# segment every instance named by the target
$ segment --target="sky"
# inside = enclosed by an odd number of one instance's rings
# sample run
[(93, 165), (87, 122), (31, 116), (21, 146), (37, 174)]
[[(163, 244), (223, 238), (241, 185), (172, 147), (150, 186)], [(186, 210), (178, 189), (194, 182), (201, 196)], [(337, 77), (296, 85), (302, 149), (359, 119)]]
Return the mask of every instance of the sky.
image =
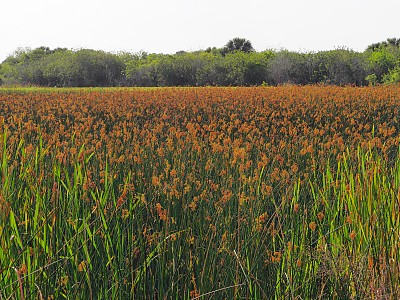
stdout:
[(63, 47), (70, 49), (86, 48), (114, 52), (124, 51), (135, 52), (144, 51), (152, 53), (174, 53), (178, 51), (194, 51), (214, 47), (223, 47), (231, 38), (240, 37), (250, 40), (257, 51), (269, 49), (285, 49), (302, 52), (328, 50), (345, 47), (362, 52), (368, 45), (394, 37), (400, 38), (400, 23), (399, 18), (400, 0), (264, 0), (77, 0), (0, 0), (0, 62), (19, 48), (33, 48), (44, 46), (52, 48)]

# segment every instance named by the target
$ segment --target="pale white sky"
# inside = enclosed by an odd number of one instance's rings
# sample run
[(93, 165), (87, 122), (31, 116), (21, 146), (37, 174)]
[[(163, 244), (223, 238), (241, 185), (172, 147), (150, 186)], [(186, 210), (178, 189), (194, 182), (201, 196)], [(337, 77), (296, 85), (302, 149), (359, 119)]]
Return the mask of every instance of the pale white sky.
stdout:
[(174, 53), (181, 50), (192, 51), (214, 46), (222, 48), (230, 38), (243, 37), (250, 40), (257, 51), (282, 48), (297, 51), (329, 50), (344, 46), (361, 52), (371, 43), (383, 41), (390, 37), (400, 38), (400, 0), (394, 0), (247, 0), (79, 0), (0, 0), (0, 62), (19, 47), (29, 47), (33, 48), (41, 46), (55, 47), (99, 49), (109, 51), (127, 51), (136, 52), (140, 50), (158, 53)]

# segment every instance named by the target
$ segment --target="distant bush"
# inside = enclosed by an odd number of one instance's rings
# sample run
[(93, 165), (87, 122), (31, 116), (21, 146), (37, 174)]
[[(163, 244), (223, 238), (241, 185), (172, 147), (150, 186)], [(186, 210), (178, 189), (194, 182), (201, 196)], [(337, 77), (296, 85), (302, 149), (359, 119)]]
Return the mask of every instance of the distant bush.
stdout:
[(223, 48), (208, 48), (204, 50), (192, 52), (180, 51), (173, 55), (157, 54), (150, 54), (143, 51), (136, 53), (120, 53), (116, 54), (86, 49), (73, 51), (63, 48), (51, 49), (47, 47), (41, 47), (34, 49), (19, 49), (0, 65), (0, 84), (10, 84), (52, 86), (206, 86), (210, 85), (225, 86), (239, 86), (295, 84), (303, 85), (310, 84), (355, 85), (359, 86), (398, 82), (400, 51), (398, 40), (392, 39), (371, 45), (362, 53), (348, 49), (303, 53), (294, 52), (286, 50), (256, 52), (248, 40), (240, 38), (231, 39)]

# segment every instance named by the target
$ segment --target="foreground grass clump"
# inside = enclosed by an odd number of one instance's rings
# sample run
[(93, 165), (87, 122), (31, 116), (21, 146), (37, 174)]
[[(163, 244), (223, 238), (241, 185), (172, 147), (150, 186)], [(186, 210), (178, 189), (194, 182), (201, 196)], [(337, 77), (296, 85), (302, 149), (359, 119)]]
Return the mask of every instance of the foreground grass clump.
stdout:
[(398, 121), (399, 90), (375, 88), (362, 89), (308, 87), (285, 87), (269, 89), (199, 89), (69, 90), (0, 94), (0, 106), (3, 111), (0, 210), (0, 298), (44, 298), (91, 299), (104, 298), (172, 299), (243, 298), (254, 299), (319, 298), (323, 299), (398, 298), (400, 294), (399, 227), (400, 170)]

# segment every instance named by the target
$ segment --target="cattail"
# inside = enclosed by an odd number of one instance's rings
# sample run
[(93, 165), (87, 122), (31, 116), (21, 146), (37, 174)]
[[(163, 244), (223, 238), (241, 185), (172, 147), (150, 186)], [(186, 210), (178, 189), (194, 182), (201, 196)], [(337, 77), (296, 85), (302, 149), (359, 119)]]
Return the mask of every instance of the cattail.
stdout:
[(297, 259), (296, 263), (297, 267), (301, 267), (302, 265), (302, 261), (299, 257), (299, 259)]
[(310, 223), (309, 224), (309, 228), (313, 231), (315, 231), (317, 226), (316, 222), (312, 222)]
[(156, 187), (160, 186), (161, 185), (159, 177), (155, 176), (152, 176), (152, 185)]
[(157, 203), (155, 207), (158, 214), (160, 220), (165, 221), (167, 220), (167, 211), (164, 209), (163, 208), (160, 203)]
[(296, 215), (299, 211), (299, 205), (300, 204), (296, 203), (293, 208), (294, 213), (296, 213)]
[(85, 269), (86, 268), (85, 261), (81, 261), (78, 265), (78, 272), (83, 272)]

